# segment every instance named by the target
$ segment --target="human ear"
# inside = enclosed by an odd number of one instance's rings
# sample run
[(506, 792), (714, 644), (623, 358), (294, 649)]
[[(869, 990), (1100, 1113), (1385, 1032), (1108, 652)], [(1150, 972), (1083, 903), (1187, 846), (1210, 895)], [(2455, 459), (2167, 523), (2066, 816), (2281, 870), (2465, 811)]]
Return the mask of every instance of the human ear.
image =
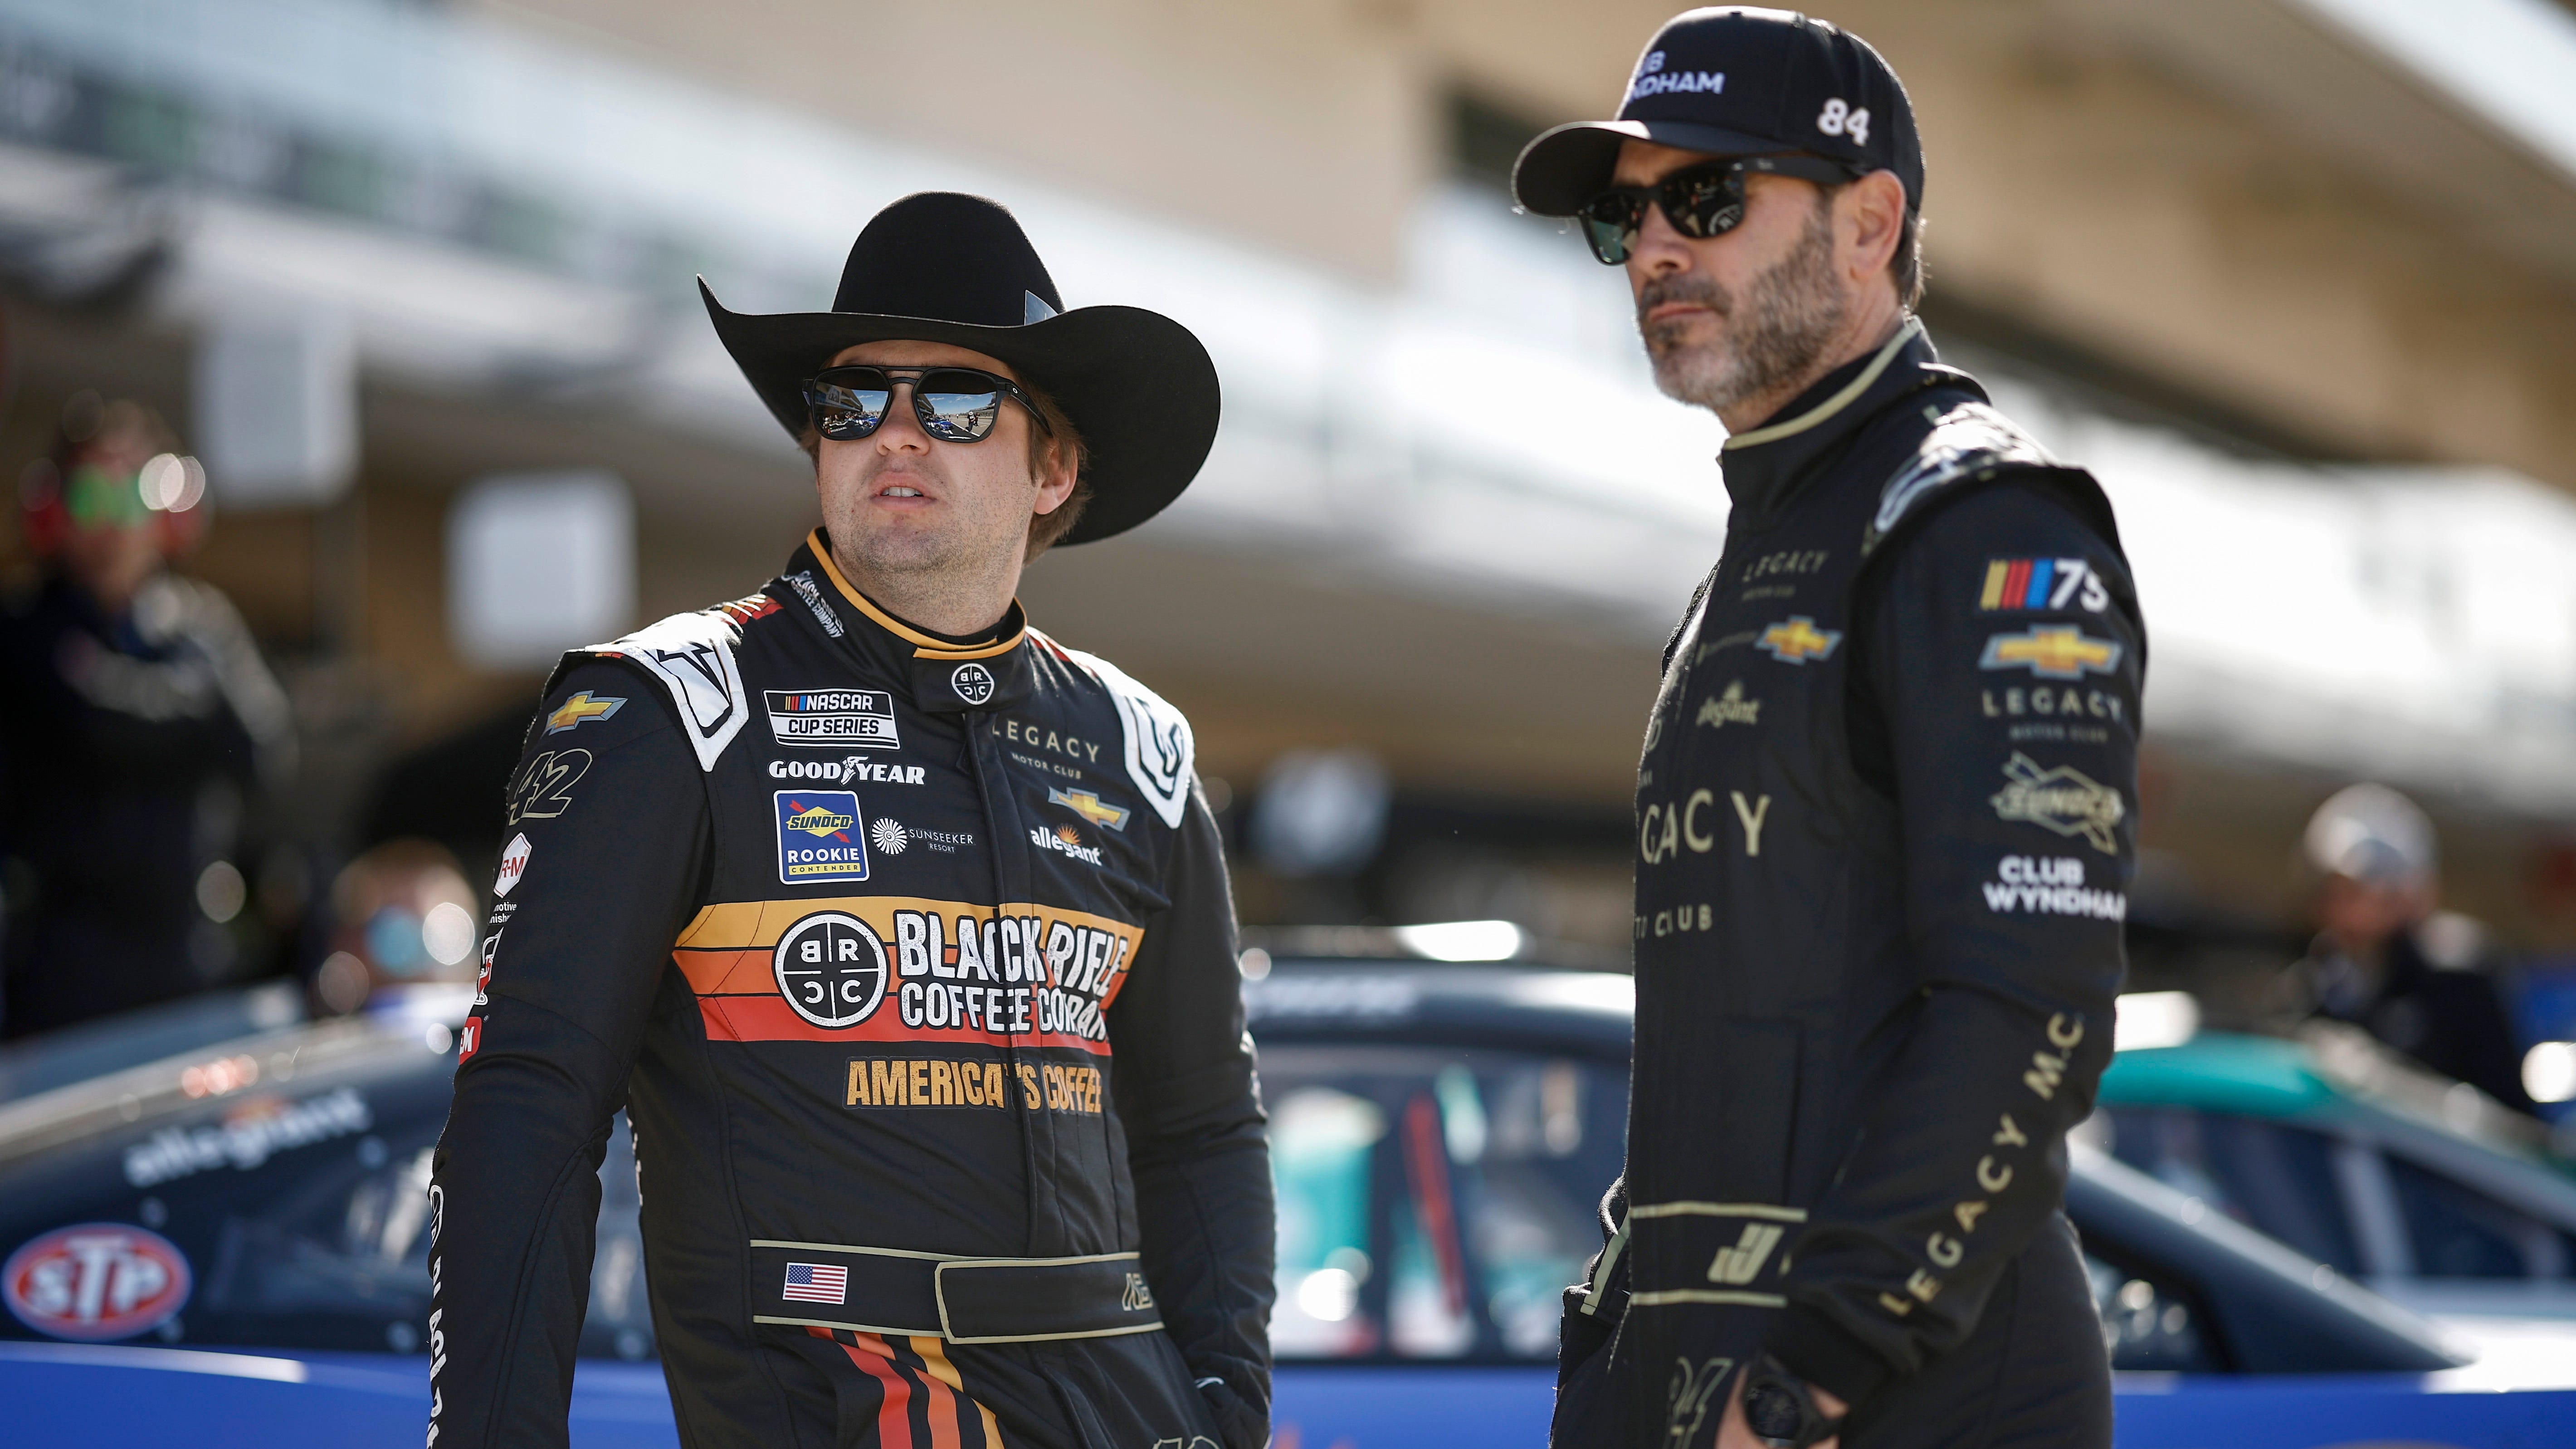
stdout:
[(1050, 446), (1047, 450), (1047, 467), (1036, 480), (1035, 515), (1040, 516), (1051, 514), (1073, 494), (1078, 480), (1078, 471), (1069, 448)]
[(1879, 170), (1862, 177), (1842, 188), (1836, 199), (1837, 260), (1848, 281), (1856, 285), (1887, 272), (1899, 240), (1906, 204), (1902, 185), (1891, 171)]

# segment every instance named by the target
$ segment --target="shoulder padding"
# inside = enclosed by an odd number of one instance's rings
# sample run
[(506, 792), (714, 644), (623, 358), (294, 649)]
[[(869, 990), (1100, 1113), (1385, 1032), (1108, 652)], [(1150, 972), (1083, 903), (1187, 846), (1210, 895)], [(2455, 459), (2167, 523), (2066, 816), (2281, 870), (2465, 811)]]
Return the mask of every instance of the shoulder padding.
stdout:
[(1163, 699), (1103, 658), (1059, 645), (1067, 657), (1099, 679), (1114, 701), (1123, 727), (1125, 764), (1133, 782), (1167, 827), (1179, 827), (1194, 783), (1194, 738), (1187, 718)]
[(2016, 425), (1984, 402), (1964, 402), (1940, 416), (1909, 458), (1899, 466), (1884, 486), (1878, 507), (1863, 540), (1863, 554), (1872, 553), (1910, 518), (1923, 514), (1927, 501), (1965, 481), (1987, 481), (2006, 471), (2081, 472), (2066, 468)]
[(744, 620), (775, 610), (776, 602), (762, 595), (741, 602), (672, 616), (610, 642), (568, 654), (567, 666), (583, 657), (620, 657), (643, 667), (662, 682), (671, 695), (679, 721), (688, 736), (703, 771), (710, 771), (750, 716), (735, 652)]

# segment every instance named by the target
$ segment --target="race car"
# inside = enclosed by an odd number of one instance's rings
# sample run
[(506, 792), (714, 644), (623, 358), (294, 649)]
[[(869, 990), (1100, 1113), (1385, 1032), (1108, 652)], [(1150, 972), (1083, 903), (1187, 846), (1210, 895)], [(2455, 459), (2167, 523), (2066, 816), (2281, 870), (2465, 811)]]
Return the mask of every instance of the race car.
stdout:
[[(372, 1016), (274, 1027), (0, 1104), (0, 1386), (16, 1443), (415, 1443), (426, 1414), (426, 1361), (440, 1346), (427, 1314), (425, 1166), (446, 1111), (456, 1011), (416, 998)], [(1280, 1196), (1277, 1441), (1282, 1447), (1542, 1444), (1550, 1411), (1559, 1292), (1599, 1242), (1592, 1206), (1621, 1162), (1631, 992), (1626, 976), (1521, 963), (1453, 964), (1389, 956), (1269, 960), (1245, 984), (1270, 1112)], [(2224, 1208), (2079, 1143), (2068, 1207), (2084, 1238), (2117, 1385), (2122, 1445), (2320, 1446), (2394, 1438), (2466, 1448), (2566, 1441), (2576, 1430), (2576, 1369), (2480, 1361), (2441, 1328), (2232, 1218)], [(642, 1278), (633, 1172), (621, 1131), (612, 1147), (572, 1422), (576, 1445), (675, 1445)]]

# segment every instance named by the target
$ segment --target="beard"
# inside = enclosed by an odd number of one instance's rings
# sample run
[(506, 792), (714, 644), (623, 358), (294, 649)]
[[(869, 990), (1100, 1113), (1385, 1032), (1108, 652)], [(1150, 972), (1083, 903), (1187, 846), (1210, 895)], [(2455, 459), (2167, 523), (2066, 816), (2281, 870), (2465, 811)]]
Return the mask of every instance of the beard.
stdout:
[[(1807, 379), (1847, 319), (1848, 304), (1832, 273), (1834, 243), (1830, 207), (1819, 203), (1792, 252), (1750, 280), (1741, 299), (1714, 279), (1696, 272), (1662, 277), (1648, 283), (1638, 298), (1639, 326), (1658, 388), (1671, 398), (1716, 411)], [(1695, 318), (1687, 315), (1656, 322), (1644, 320), (1651, 309), (1672, 302), (1696, 303), (1715, 313), (1715, 337), (1695, 344), (1686, 337)]]

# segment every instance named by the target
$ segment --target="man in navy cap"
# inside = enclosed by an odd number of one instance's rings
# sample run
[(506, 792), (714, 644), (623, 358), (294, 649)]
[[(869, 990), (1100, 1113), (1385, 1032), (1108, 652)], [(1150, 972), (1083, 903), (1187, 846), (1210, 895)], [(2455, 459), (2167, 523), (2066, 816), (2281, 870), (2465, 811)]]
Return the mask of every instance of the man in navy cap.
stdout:
[(1730, 537), (1670, 642), (1639, 772), (1635, 929), (1638, 1014), (1627, 1171), (1604, 1202), (1605, 1249), (1568, 1301), (1554, 1442), (1561, 1445), (2108, 1445), (2109, 1373), (2083, 1262), (2062, 1209), (2067, 1130), (2087, 1114), (2110, 1046), (2135, 839), (2135, 747), (2145, 642), (2110, 508), (2097, 486), (1994, 412), (1974, 378), (1939, 363), (1916, 318), (1924, 165), (1907, 94), (1883, 59), (1855, 36), (1789, 11), (1707, 8), (1675, 17), (1643, 51), (1615, 120), (1558, 127), (1531, 143), (1514, 181), (1526, 210), (1575, 219), (1599, 261), (1625, 268), (1658, 385), (1724, 422)]

